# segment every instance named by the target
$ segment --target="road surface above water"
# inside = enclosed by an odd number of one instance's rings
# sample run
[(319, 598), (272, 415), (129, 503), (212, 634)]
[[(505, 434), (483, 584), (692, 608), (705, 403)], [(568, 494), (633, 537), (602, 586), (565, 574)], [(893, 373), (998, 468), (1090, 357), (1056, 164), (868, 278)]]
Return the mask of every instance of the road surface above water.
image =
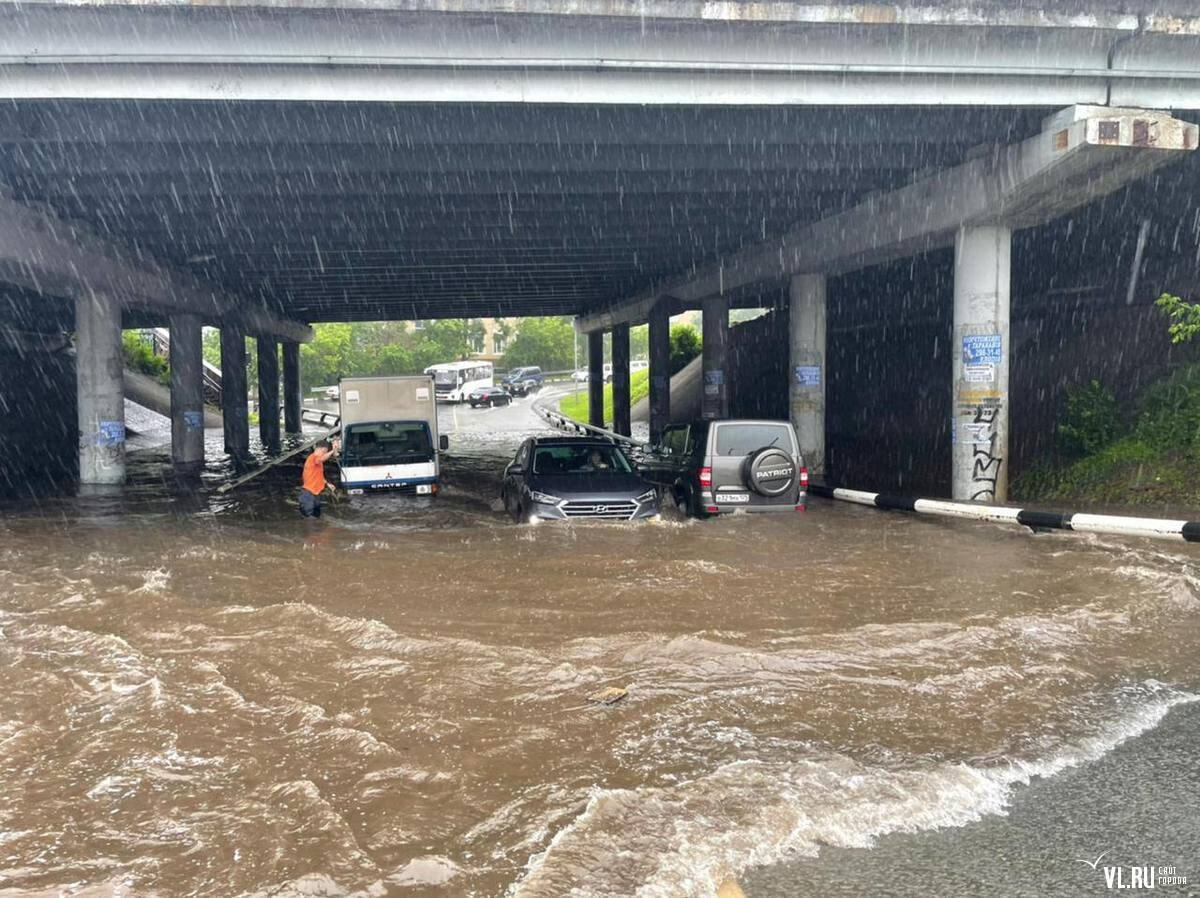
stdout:
[[(539, 428), (525, 401), (511, 410), (444, 410), (452, 443), (445, 493), (434, 501), (370, 495), (328, 504), (321, 523), (304, 522), (294, 510), (296, 466), (220, 498), (211, 489), (229, 474), (214, 460), (198, 495), (171, 489), (161, 455), (134, 458), (124, 496), (0, 505), (0, 896), (111, 895), (711, 896), (724, 878), (736, 875), (749, 895), (1089, 894), (1104, 878), (1072, 859), (1098, 855), (1114, 833), (1078, 832), (1078, 816), (1100, 821), (1112, 804), (1047, 805), (1038, 789), (1092, 783), (1128, 752), (1161, 772), (1138, 748), (1200, 705), (1200, 593), (1196, 549), (924, 519), (819, 501), (805, 514), (625, 526), (517, 526), (494, 509), (498, 470), (524, 434)], [(1119, 798), (1193, 849), (1151, 842), (1151, 860), (1200, 876), (1196, 814), (1172, 815), (1149, 780)], [(1053, 892), (1014, 872), (1030, 859), (1012, 845), (1035, 845), (1056, 863)], [(608, 707), (586, 699), (605, 685), (627, 687), (628, 698)], [(921, 880), (905, 886), (897, 866), (919, 857)], [(988, 854), (990, 880), (962, 880)], [(1023, 823), (1024, 842), (986, 827)], [(1196, 729), (1171, 744), (1196, 747)]]

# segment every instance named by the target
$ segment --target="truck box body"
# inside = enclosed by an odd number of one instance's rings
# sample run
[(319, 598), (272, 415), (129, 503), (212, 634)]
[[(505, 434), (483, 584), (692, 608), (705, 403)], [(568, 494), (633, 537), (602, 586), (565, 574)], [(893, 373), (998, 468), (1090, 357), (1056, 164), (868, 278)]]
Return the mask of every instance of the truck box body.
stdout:
[(350, 492), (383, 489), (402, 489), (423, 494), (436, 492), (440, 472), (438, 456), (440, 445), (433, 378), (427, 375), (412, 376), (341, 378), (339, 399), (342, 433), (342, 450), (339, 460), (342, 484)]

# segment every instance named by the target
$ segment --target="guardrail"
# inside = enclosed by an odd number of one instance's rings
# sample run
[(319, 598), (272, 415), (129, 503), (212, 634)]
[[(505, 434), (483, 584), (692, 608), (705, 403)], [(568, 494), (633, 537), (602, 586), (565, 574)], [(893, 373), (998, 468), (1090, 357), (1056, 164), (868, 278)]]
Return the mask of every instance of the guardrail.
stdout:
[(1028, 527), (1035, 532), (1060, 530), (1200, 542), (1200, 522), (1115, 515), (1053, 512), (1003, 506), (992, 506), (933, 499), (897, 496), (842, 488), (833, 488), (814, 484), (809, 487), (809, 493), (827, 498), (884, 509), (977, 520)]
[(602, 437), (618, 444), (626, 446), (636, 454), (643, 453), (649, 444), (624, 435), (571, 418), (558, 410), (547, 407), (544, 399), (538, 399), (532, 406), (533, 410), (553, 427), (564, 432), (584, 436), (590, 435)]
[(340, 414), (334, 412), (302, 407), (301, 412), (301, 420), (327, 427), (336, 427), (340, 426)]

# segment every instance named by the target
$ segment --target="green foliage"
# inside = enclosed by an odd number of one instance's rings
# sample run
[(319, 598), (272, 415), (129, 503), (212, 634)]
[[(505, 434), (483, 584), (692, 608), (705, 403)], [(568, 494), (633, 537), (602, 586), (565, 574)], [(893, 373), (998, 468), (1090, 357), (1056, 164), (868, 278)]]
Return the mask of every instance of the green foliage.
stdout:
[(670, 328), (670, 345), (669, 368), (670, 374), (674, 375), (684, 368), (690, 361), (700, 354), (702, 347), (700, 332), (692, 325), (688, 324), (676, 324)]
[(1072, 388), (1068, 391), (1066, 412), (1063, 420), (1058, 427), (1058, 433), (1063, 453), (1069, 456), (1078, 457), (1094, 453), (1111, 443), (1116, 438), (1119, 422), (1119, 410), (1117, 402), (1112, 393), (1097, 380), (1093, 379), (1088, 384)]
[[(588, 391), (585, 384), (583, 388), (563, 398), (559, 407), (562, 413), (577, 420), (586, 422), (588, 418)], [(645, 369), (632, 373), (630, 381), (631, 407), (649, 394), (649, 371)], [(612, 389), (611, 383), (604, 386), (604, 420), (611, 423), (613, 412)]]
[[(1060, 467), (1047, 459), (1030, 466), (1012, 481), (1013, 497), (1020, 500), (1065, 500), (1138, 505), (1169, 503), (1200, 506), (1200, 482), (1194, 475), (1200, 455), (1200, 365), (1188, 365), (1149, 386), (1138, 402), (1136, 420), (1130, 432), (1087, 451), (1083, 456)], [(1092, 444), (1104, 437), (1095, 419), (1104, 414), (1111, 397), (1104, 397), (1095, 382), (1078, 392), (1074, 412), (1069, 398), (1064, 429), (1073, 418), (1081, 446), (1084, 433), (1092, 433)]]
[(138, 331), (129, 330), (122, 332), (122, 350), (126, 367), (152, 377), (164, 385), (170, 386), (169, 364), (167, 360), (154, 354), (152, 342)]
[(504, 354), (503, 361), (506, 368), (511, 368), (536, 365), (547, 371), (559, 371), (568, 369), (573, 365), (575, 353), (575, 332), (570, 319), (566, 317), (523, 318), (519, 331)]
[(1164, 292), (1156, 301), (1156, 305), (1171, 321), (1168, 331), (1173, 343), (1179, 343), (1188, 342), (1200, 332), (1200, 304), (1189, 303), (1177, 296)]
[(1200, 455), (1200, 365), (1188, 365), (1178, 369), (1169, 376), (1152, 384), (1146, 391), (1140, 404), (1140, 412), (1136, 427), (1136, 435), (1151, 447)]

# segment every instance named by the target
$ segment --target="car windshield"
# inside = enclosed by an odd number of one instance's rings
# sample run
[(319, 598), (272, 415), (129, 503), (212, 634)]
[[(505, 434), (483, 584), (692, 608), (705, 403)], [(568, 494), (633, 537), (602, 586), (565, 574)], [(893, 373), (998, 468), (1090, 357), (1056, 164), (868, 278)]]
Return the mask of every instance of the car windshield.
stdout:
[(776, 446), (791, 454), (792, 446), (788, 426), (784, 424), (723, 424), (717, 426), (715, 453), (720, 456), (738, 456), (747, 455), (759, 449), (770, 446)]
[(349, 425), (344, 440), (342, 465), (346, 467), (419, 463), (432, 459), (432, 443), (428, 426), (425, 422), (386, 422)]
[(435, 384), (448, 385), (457, 385), (459, 376), (458, 371), (448, 370), (438, 370), (433, 373)]
[(633, 471), (628, 460), (618, 447), (606, 444), (584, 444), (576, 445), (564, 444), (537, 447), (534, 457), (533, 473), (538, 474), (569, 475), (576, 474), (627, 474)]

